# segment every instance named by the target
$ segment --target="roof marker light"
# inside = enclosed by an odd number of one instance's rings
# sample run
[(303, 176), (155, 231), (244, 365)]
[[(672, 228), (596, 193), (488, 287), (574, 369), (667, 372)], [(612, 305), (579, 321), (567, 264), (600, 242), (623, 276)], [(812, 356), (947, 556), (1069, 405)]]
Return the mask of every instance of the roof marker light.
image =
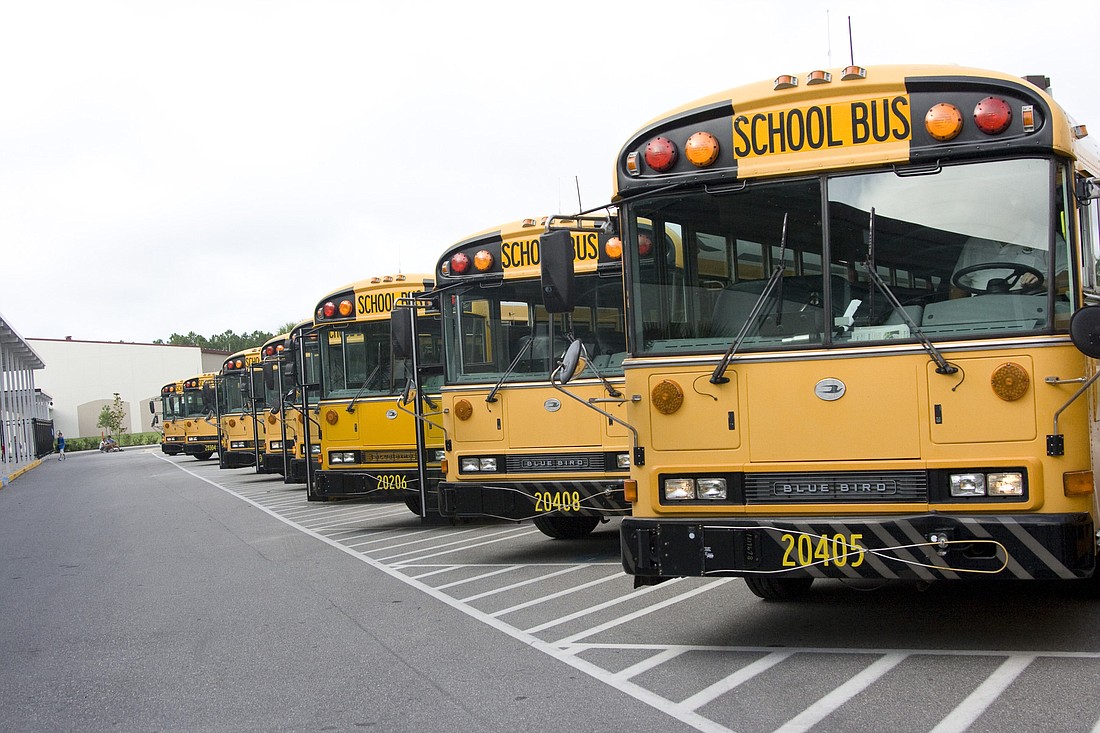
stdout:
[(714, 163), (719, 154), (719, 143), (717, 138), (708, 132), (700, 131), (690, 136), (685, 145), (685, 156), (695, 167), (707, 167)]
[(848, 81), (867, 78), (867, 70), (863, 67), (852, 65), (844, 68), (841, 79), (843, 81)]
[(773, 90), (777, 91), (797, 87), (798, 83), (798, 79), (797, 76), (785, 74), (775, 78)]
[(650, 141), (646, 146), (644, 157), (646, 164), (656, 171), (661, 172), (667, 171), (675, 164), (677, 157), (677, 149), (672, 141), (664, 137), (657, 137)]
[(477, 252), (474, 257), (474, 268), (480, 272), (484, 272), (491, 268), (494, 260), (492, 254), (487, 250), (482, 249)]
[(620, 259), (622, 255), (622, 240), (616, 236), (608, 239), (604, 246), (605, 252), (609, 258), (616, 260)]
[(1012, 113), (1011, 108), (1005, 100), (997, 97), (990, 96), (983, 99), (974, 107), (974, 121), (979, 130), (989, 135), (1000, 134), (1008, 128), (1012, 120)]
[(633, 176), (639, 175), (640, 169), (638, 162), (638, 153), (635, 151), (629, 153), (627, 156), (625, 165), (628, 173)]
[(1035, 122), (1034, 105), (1023, 105), (1021, 108), (1021, 121), (1025, 132), (1033, 132), (1035, 129)]
[(814, 85), (830, 83), (832, 79), (831, 73), (823, 70), (813, 70), (807, 76), (807, 85)]
[(382, 278), (382, 279), (384, 283), (388, 283), (393, 282), (393, 277), (388, 275)]
[(534, 218), (524, 218), (521, 223), (521, 227), (526, 228), (538, 225)]
[(468, 269), (470, 264), (470, 260), (468, 256), (462, 252), (458, 252), (451, 257), (450, 264), (450, 270), (452, 274), (464, 274)]
[(1076, 139), (1082, 139), (1088, 135), (1087, 125), (1078, 125), (1071, 128), (1072, 133)]
[(955, 105), (948, 103), (939, 103), (930, 108), (925, 116), (925, 128), (929, 135), (938, 141), (949, 141), (958, 136), (963, 127), (963, 119), (961, 111)]

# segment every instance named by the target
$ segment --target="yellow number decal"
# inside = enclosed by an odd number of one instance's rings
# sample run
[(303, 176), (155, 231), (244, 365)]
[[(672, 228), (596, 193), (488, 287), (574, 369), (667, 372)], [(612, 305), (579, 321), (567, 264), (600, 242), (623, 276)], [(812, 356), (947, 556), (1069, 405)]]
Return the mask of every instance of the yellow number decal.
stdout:
[(378, 488), (382, 490), (398, 490), (407, 488), (407, 480), (404, 475), (394, 474), (379, 475)]
[(780, 541), (784, 548), (781, 563), (782, 567), (797, 567), (818, 564), (827, 566), (831, 563), (841, 567), (849, 565), (849, 557), (854, 555), (850, 566), (856, 568), (863, 564), (867, 553), (860, 543), (863, 533), (854, 533), (848, 536), (841, 534), (816, 538), (812, 535), (786, 533), (780, 536)]
[(571, 492), (564, 492), (538, 492), (534, 493), (535, 503), (534, 512), (547, 512), (560, 511), (565, 512), (581, 510), (581, 498), (579, 492), (575, 491)]
[(785, 567), (795, 567), (797, 564), (791, 557), (794, 547), (795, 541), (793, 535), (788, 533), (781, 536), (781, 541), (787, 545), (783, 555), (782, 565)]

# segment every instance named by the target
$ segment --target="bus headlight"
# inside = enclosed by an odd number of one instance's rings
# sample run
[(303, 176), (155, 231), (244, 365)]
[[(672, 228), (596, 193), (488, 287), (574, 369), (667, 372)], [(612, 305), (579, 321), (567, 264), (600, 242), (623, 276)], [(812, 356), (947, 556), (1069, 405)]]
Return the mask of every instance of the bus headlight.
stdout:
[(1005, 472), (1001, 473), (990, 473), (986, 475), (986, 483), (989, 496), (1023, 496), (1023, 477), (1022, 473), (1016, 472)]
[(695, 483), (693, 479), (689, 478), (672, 478), (664, 480), (664, 494), (666, 500), (691, 500), (695, 498)]
[(240, 449), (244, 449), (246, 446), (244, 441), (230, 441), (230, 449), (233, 450)]
[(446, 454), (444, 450), (436, 450), (434, 453), (434, 461), (439, 462), (444, 459)]
[(727, 497), (727, 486), (725, 478), (699, 478), (696, 483), (698, 498), (709, 500), (725, 500)]
[(282, 441), (270, 441), (270, 450), (277, 451), (281, 451), (283, 446)]
[(497, 472), (497, 461), (496, 457), (486, 457), (468, 456), (459, 458), (459, 469), (460, 473), (480, 472)]
[(986, 496), (985, 483), (985, 475), (981, 473), (963, 473), (961, 474), (951, 474), (949, 478), (950, 482), (951, 494), (954, 497)]
[(321, 451), (321, 448), (319, 444), (314, 444), (310, 446), (310, 451), (311, 455), (320, 455)]
[(622, 469), (629, 469), (631, 464), (630, 457), (630, 453), (621, 453), (616, 455), (616, 464), (617, 468)]
[(356, 462), (356, 455), (354, 451), (332, 451), (329, 455), (329, 464), (347, 464)]

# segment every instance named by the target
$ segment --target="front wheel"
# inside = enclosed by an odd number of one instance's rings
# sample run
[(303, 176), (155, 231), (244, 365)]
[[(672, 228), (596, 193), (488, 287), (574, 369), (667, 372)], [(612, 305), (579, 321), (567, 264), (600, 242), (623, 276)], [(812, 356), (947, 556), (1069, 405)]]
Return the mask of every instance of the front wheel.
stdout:
[(213, 453), (209, 453), (196, 454), (195, 457), (198, 460), (203, 461), (207, 460), (212, 457)]
[(745, 576), (745, 581), (751, 592), (762, 599), (773, 601), (790, 601), (799, 599), (809, 591), (814, 579), (810, 577), (788, 577), (780, 578), (765, 576)]
[(578, 539), (590, 534), (600, 522), (600, 518), (595, 516), (576, 516), (542, 515), (534, 518), (533, 522), (538, 529), (551, 538), (560, 539)]

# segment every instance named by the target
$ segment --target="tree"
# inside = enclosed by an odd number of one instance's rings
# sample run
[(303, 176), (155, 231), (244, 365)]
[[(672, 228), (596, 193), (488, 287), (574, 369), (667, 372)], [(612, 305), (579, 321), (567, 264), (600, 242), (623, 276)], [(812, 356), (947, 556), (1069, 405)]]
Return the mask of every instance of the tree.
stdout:
[(161, 344), (194, 346), (205, 349), (221, 350), (233, 353), (246, 349), (259, 346), (272, 338), (275, 334), (258, 330), (248, 333), (237, 334), (230, 329), (222, 333), (209, 337), (205, 337), (192, 331), (185, 335), (173, 333), (166, 342), (162, 339), (157, 339), (152, 343)]
[(125, 409), (118, 393), (114, 393), (114, 398), (113, 405), (104, 405), (101, 410), (96, 426), (105, 429), (117, 439), (121, 443), (121, 433), (125, 431), (124, 422), (126, 418), (126, 414)]

